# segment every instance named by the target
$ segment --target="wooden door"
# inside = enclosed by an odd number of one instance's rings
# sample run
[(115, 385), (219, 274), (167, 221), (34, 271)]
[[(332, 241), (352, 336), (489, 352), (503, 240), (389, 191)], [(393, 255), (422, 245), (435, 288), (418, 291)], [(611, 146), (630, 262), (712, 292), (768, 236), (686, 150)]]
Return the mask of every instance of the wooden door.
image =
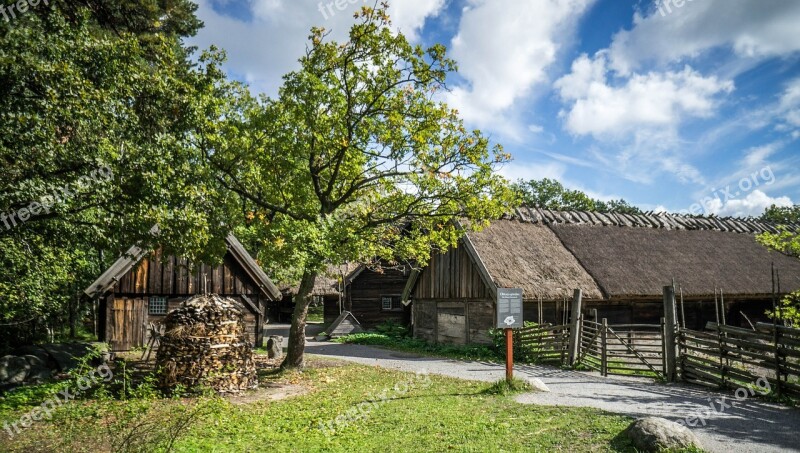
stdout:
[(147, 303), (142, 299), (117, 298), (113, 300), (112, 306), (110, 310), (109, 325), (107, 329), (108, 335), (108, 341), (112, 351), (127, 351), (137, 347), (144, 347), (146, 339), (146, 331), (145, 324), (147, 320)]

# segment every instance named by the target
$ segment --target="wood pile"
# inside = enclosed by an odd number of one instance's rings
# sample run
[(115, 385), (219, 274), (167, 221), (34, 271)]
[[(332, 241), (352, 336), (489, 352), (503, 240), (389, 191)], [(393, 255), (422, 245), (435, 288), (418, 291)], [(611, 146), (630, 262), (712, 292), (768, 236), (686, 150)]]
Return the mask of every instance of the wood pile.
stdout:
[(257, 379), (251, 344), (248, 340), (244, 317), (244, 307), (233, 299), (212, 295), (201, 295), (184, 302), (179, 308), (170, 312), (165, 318), (165, 331), (158, 350), (156, 366), (159, 374), (159, 384), (166, 389), (181, 385), (189, 389), (199, 387), (209, 387), (221, 393), (233, 393), (257, 387)]

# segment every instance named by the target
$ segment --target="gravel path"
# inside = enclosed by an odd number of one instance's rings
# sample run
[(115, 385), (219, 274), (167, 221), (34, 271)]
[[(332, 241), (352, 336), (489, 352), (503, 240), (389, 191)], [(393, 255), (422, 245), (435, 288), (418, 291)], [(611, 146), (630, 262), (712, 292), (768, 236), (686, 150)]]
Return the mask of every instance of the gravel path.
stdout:
[[(675, 421), (701, 413), (705, 422), (693, 421), (698, 425), (691, 428), (703, 444), (706, 450), (712, 452), (775, 452), (800, 451), (800, 410), (767, 403), (753, 399), (746, 399), (733, 406), (708, 414), (710, 401), (726, 397), (725, 404), (736, 402), (731, 394), (727, 395), (684, 384), (663, 385), (644, 378), (612, 377), (604, 378), (596, 373), (566, 371), (546, 366), (516, 366), (514, 375), (540, 378), (552, 392), (519, 395), (519, 403), (556, 406), (591, 407), (634, 417), (659, 416)], [(309, 341), (306, 348), (308, 353), (338, 358), (363, 364), (413, 372), (426, 372), (464, 379), (492, 382), (502, 379), (505, 373), (503, 365), (489, 363), (467, 362), (427, 357), (373, 347)]]

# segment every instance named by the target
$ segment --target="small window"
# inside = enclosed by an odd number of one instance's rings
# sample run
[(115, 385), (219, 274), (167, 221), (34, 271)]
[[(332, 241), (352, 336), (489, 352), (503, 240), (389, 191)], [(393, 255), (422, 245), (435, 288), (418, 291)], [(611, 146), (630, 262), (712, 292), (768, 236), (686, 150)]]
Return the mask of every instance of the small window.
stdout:
[(167, 313), (167, 301), (166, 297), (150, 297), (149, 302), (149, 314), (154, 315), (163, 315)]
[(383, 296), (381, 300), (382, 304), (382, 310), (388, 311), (393, 309), (393, 301), (392, 297), (387, 296)]

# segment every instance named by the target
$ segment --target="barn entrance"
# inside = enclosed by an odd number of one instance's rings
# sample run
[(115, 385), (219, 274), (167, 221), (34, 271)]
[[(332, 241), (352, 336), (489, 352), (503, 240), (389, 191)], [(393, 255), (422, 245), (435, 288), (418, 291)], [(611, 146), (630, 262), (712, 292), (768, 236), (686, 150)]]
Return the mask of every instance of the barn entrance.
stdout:
[(112, 351), (126, 351), (138, 347), (144, 347), (146, 342), (146, 325), (148, 314), (148, 306), (144, 299), (121, 298), (117, 298), (113, 300), (107, 327), (107, 337)]

